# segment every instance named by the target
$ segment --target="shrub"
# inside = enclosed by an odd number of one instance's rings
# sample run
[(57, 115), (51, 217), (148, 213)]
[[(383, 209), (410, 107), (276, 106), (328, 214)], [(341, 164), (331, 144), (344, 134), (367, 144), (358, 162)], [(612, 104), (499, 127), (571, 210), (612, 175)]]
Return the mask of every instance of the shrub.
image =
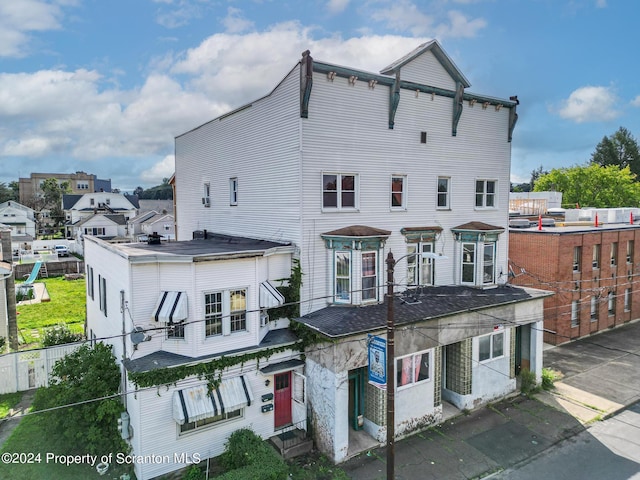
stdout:
[(521, 386), (521, 393), (527, 395), (535, 393), (537, 387), (536, 382), (536, 377), (534, 372), (527, 370), (523, 370), (520, 372)]
[(6, 338), (4, 337), (0, 337), (0, 354), (2, 354), (5, 352), (6, 346)]
[(544, 368), (542, 370), (542, 388), (545, 390), (551, 390), (555, 388), (554, 383), (559, 377), (558, 373), (550, 369)]
[(196, 465), (192, 465), (187, 471), (183, 477), (183, 480), (205, 480), (205, 475), (201, 469)]
[(250, 429), (241, 429), (234, 432), (228, 439), (224, 453), (220, 457), (220, 464), (229, 471), (217, 478), (225, 480), (279, 480), (288, 478), (288, 467), (275, 451)]
[(83, 334), (71, 332), (68, 326), (64, 323), (61, 323), (53, 327), (48, 328), (44, 331), (43, 340), (42, 342), (44, 347), (47, 347), (64, 344), (77, 342), (83, 340)]

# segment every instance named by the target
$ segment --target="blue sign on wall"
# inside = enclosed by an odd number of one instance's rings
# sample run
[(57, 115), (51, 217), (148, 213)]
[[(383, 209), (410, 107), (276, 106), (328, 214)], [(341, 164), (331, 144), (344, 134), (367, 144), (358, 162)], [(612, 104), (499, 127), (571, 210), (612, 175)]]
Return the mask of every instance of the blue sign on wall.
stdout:
[(386, 389), (387, 378), (386, 371), (386, 339), (379, 337), (369, 335), (368, 342), (368, 371), (369, 383), (381, 389)]

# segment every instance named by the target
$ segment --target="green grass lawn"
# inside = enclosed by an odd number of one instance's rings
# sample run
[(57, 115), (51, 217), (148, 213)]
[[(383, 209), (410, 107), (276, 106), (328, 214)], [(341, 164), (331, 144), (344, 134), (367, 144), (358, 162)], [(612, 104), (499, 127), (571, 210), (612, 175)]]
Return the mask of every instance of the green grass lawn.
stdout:
[(31, 458), (26, 457), (21, 460), (31, 460), (31, 463), (21, 462), (7, 464), (3, 462), (0, 466), (0, 478), (16, 480), (57, 480), (61, 479), (70, 480), (99, 479), (117, 479), (122, 472), (116, 472), (111, 468), (105, 476), (100, 476), (94, 467), (86, 465), (65, 465), (55, 461), (51, 457), (47, 462), (47, 454), (57, 454), (61, 452), (58, 440), (54, 437), (44, 434), (41, 423), (42, 417), (36, 415), (26, 416), (20, 422), (1, 450), (2, 453), (16, 454), (14, 453), (30, 454)]
[(22, 392), (15, 393), (11, 393), (5, 394), (0, 395), (0, 419), (5, 418), (9, 413), (10, 409), (14, 407), (18, 404), (22, 397)]
[(32, 304), (17, 305), (19, 337), (21, 348), (40, 348), (44, 329), (65, 322), (73, 333), (84, 333), (84, 324), (86, 313), (86, 284), (84, 279), (72, 280), (66, 280), (62, 277), (39, 279), (45, 284), (51, 301)]

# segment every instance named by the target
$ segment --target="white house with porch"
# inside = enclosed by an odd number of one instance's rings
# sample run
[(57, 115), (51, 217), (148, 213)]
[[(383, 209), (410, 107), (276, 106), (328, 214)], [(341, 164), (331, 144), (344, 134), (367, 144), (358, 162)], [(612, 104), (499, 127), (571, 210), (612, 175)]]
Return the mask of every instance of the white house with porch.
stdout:
[[(289, 321), (278, 317), (273, 308), (283, 305), (284, 299), (278, 288), (291, 274), (294, 246), (289, 243), (203, 233), (200, 238), (186, 241), (113, 244), (93, 236), (84, 236), (87, 289), (87, 336), (92, 340), (110, 343), (122, 369), (125, 407), (130, 428), (124, 430), (133, 455), (171, 458), (168, 462), (135, 463), (135, 475), (140, 480), (152, 478), (186, 467), (196, 455), (203, 459), (222, 454), (227, 437), (238, 428), (250, 427), (265, 439), (292, 425), (306, 430), (306, 411), (305, 382), (298, 338), (288, 329)], [(188, 457), (173, 456), (187, 452)]]
[(301, 316), (293, 320), (318, 334), (319, 344), (306, 348), (305, 357), (310, 422), (317, 446), (337, 463), (357, 453), (355, 436), (364, 436), (371, 446), (381, 443), (386, 435), (386, 393), (367, 381), (369, 335), (385, 337), (385, 258), (392, 252), (397, 261), (393, 282), (397, 328), (394, 366), (386, 376), (397, 397), (395, 430), (398, 437), (442, 421), (450, 411), (472, 408), (513, 392), (520, 369), (530, 369), (539, 381), (542, 367), (542, 311), (545, 292), (508, 286), (507, 237), (512, 134), (517, 120), (517, 97), (497, 98), (469, 92), (470, 83), (436, 40), (424, 44), (376, 74), (313, 59), (308, 50), (269, 94), (176, 137), (174, 183), (178, 240), (189, 239), (202, 229), (218, 233), (289, 242), (298, 246), (303, 279), (300, 295)]

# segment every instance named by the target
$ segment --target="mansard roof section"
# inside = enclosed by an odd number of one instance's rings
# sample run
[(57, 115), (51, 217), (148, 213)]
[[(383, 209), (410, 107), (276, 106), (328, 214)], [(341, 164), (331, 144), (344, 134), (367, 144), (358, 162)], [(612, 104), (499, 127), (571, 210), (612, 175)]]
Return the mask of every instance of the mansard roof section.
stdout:
[[(464, 88), (468, 88), (471, 84), (468, 80), (442, 48), (440, 44), (434, 39), (419, 46), (411, 52), (384, 68), (380, 73), (384, 75), (396, 75), (404, 66), (408, 67), (412, 64), (421, 63), (426, 64), (419, 67), (421, 70), (439, 68), (431, 60), (433, 57), (452, 79), (454, 83), (460, 83)], [(425, 83), (424, 79), (416, 78), (406, 78), (406, 76), (401, 74), (402, 80), (415, 81), (418, 83)], [(436, 87), (442, 85), (432, 85)], [(414, 74), (413, 68), (411, 73)]]

